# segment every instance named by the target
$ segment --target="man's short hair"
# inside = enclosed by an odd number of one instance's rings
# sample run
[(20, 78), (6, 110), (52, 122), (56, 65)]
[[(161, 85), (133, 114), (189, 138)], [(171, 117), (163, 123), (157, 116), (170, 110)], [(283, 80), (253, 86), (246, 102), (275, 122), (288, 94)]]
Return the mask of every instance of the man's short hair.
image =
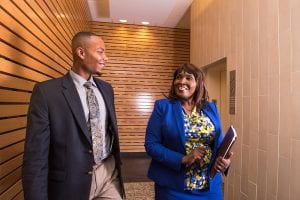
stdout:
[(92, 36), (99, 36), (97, 35), (96, 34), (91, 32), (87, 32), (83, 31), (84, 32), (79, 32), (77, 33), (73, 36), (71, 45), (73, 57), (76, 53), (76, 48), (77, 48), (82, 45), (82, 43), (83, 39), (90, 38)]

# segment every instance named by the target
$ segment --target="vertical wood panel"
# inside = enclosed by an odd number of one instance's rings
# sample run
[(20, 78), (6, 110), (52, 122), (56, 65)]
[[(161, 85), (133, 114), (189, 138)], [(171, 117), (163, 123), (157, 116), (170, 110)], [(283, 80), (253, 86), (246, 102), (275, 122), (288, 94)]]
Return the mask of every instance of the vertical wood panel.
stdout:
[[(300, 95), (299, 89), (300, 81), (300, 39), (299, 35), (300, 31), (300, 0), (234, 0), (230, 1), (222, 0), (213, 1), (207, 0), (194, 0), (192, 5), (191, 24), (191, 62), (201, 67), (226, 57), (228, 66), (227, 71), (236, 70), (237, 83), (236, 88), (236, 114), (228, 116), (231, 122), (237, 129), (239, 139), (235, 146), (235, 152), (229, 174), (225, 181), (225, 190), (224, 199), (264, 200), (269, 199), (299, 199), (300, 173), (295, 173), (300, 167), (299, 157), (300, 153), (299, 143), (300, 137), (298, 124), (300, 120), (300, 107), (299, 103)], [(213, 18), (219, 14), (219, 19)], [(212, 43), (219, 40), (218, 44)]]
[(107, 47), (108, 64), (103, 70), (103, 74), (101, 78), (109, 82), (113, 85), (115, 92), (115, 100), (121, 147), (121, 152), (144, 152), (144, 140), (146, 124), (152, 111), (155, 99), (164, 98), (163, 94), (168, 94), (171, 84), (173, 72), (180, 64), (189, 62), (190, 36), (189, 30), (185, 29), (176, 29), (119, 24), (93, 22), (91, 26), (92, 30), (103, 38)]
[(71, 56), (70, 41), (74, 33), (83, 30), (90, 30), (90, 18), (86, 1), (84, 0), (69, 1), (65, 0), (52, 0), (48, 1), (36, 0), (26, 0), (24, 1), (14, 0), (1, 1), (0, 8), (1, 27), (0, 32), (1, 39), (0, 44), (1, 51), (0, 54), (0, 171), (0, 199), (23, 199), (21, 179), (21, 168), (24, 146), (24, 142), (27, 110), (32, 89), (35, 83), (57, 77), (65, 74), (72, 64)]

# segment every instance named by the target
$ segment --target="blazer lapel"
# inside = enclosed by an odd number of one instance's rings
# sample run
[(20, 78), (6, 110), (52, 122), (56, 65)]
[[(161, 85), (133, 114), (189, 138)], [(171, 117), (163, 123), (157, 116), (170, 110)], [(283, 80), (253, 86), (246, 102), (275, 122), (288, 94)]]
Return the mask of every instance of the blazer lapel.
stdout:
[(173, 105), (173, 111), (175, 118), (178, 131), (178, 133), (181, 139), (182, 146), (185, 150), (185, 145), (186, 141), (184, 129), (184, 122), (182, 112), (182, 107), (180, 101), (178, 101), (174, 104)]
[(63, 88), (64, 88), (63, 93), (67, 101), (76, 120), (89, 143), (92, 144), (91, 137), (90, 133), (89, 133), (86, 120), (84, 114), (84, 112), (79, 95), (74, 84), (72, 79), (69, 73), (63, 77), (63, 84), (62, 82)]
[[(112, 92), (105, 87), (104, 88), (103, 82), (102, 84), (100, 79), (94, 78), (94, 80), (101, 93), (105, 103), (107, 111), (108, 117), (108, 118), (113, 126), (115, 126), (116, 117), (115, 116), (113, 108), (114, 106), (112, 100), (113, 99), (112, 94), (113, 96)], [(116, 129), (116, 127), (113, 128)]]
[(214, 116), (214, 111), (212, 109), (214, 108), (210, 108), (210, 107), (209, 103), (208, 105), (202, 108), (202, 110), (211, 120), (214, 125), (217, 132), (220, 132), (218, 131), (219, 127), (217, 123), (216, 125), (217, 120), (215, 114)]
[[(184, 129), (184, 121), (182, 113), (182, 107), (180, 101), (178, 101), (174, 104), (173, 105), (173, 111), (175, 118), (178, 131), (179, 136), (180, 135), (182, 146), (185, 150), (185, 145), (186, 141)], [(202, 109), (205, 114), (210, 118), (216, 129), (216, 133), (218, 134), (221, 132), (219, 131), (220, 127), (218, 123), (217, 125), (217, 120), (215, 115), (213, 114), (214, 112), (215, 111), (211, 110), (210, 105), (208, 105)], [(216, 137), (219, 137), (219, 135), (216, 135)]]
[[(210, 104), (207, 104), (207, 106), (203, 107), (202, 111), (210, 118), (212, 123), (214, 124), (216, 132), (216, 134), (215, 138), (218, 138), (220, 133), (220, 125), (218, 124), (218, 120), (214, 114), (213, 107), (212, 109)], [(217, 139), (215, 139), (215, 144), (217, 143)], [(217, 145), (214, 145), (215, 147), (216, 150)]]

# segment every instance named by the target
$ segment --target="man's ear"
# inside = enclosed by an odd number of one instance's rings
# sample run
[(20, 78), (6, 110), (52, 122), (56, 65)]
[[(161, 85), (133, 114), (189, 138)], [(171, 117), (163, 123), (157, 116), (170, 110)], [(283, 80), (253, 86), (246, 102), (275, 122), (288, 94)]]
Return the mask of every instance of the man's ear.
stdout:
[(76, 53), (79, 58), (84, 59), (85, 57), (85, 52), (83, 48), (81, 47), (77, 47), (76, 49)]

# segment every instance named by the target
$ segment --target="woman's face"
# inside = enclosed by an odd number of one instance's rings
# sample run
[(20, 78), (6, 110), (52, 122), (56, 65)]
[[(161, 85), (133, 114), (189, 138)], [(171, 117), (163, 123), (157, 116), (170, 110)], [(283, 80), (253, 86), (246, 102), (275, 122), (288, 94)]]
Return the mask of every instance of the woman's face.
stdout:
[(192, 99), (196, 89), (197, 82), (195, 79), (194, 75), (183, 71), (184, 72), (179, 73), (175, 78), (174, 85), (176, 95), (180, 98), (185, 101)]

